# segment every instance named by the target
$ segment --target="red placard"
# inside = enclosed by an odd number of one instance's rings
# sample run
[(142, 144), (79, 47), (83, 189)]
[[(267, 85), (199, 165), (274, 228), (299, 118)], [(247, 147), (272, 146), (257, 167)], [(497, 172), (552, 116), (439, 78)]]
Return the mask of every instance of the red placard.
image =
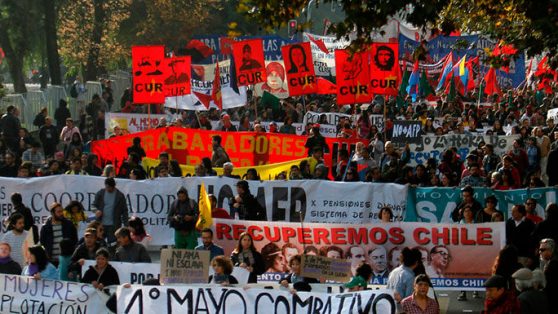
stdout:
[(133, 95), (134, 103), (139, 104), (145, 104), (164, 103), (165, 99), (164, 82), (166, 71), (166, 66), (164, 50), (164, 46), (132, 46), (133, 88)]
[(300, 43), (282, 46), (282, 53), (286, 70), (287, 68), (287, 76), (289, 88), (289, 95), (294, 96), (316, 93), (317, 88), (317, 84), (312, 57), (310, 43), (306, 42), (304, 43)]
[(398, 87), (400, 82), (399, 71), (398, 48), (398, 43), (372, 43), (371, 48), (370, 75), (371, 75), (371, 92), (374, 94), (391, 95), (396, 96), (398, 93)]
[(245, 86), (265, 82), (267, 78), (266, 74), (263, 47), (263, 41), (260, 39), (255, 39), (251, 40), (247, 40), (236, 42), (232, 44), (233, 50), (233, 55), (236, 68), (236, 73), (238, 86)]
[(191, 68), (191, 56), (185, 56), (181, 57), (166, 58), (165, 61), (167, 70), (164, 81), (164, 88), (166, 97), (171, 97), (187, 95), (191, 93), (191, 82), (190, 78)]
[(228, 55), (232, 54), (232, 44), (236, 41), (232, 38), (226, 37), (220, 37), (219, 40), (220, 49), (220, 53), (223, 55)]
[(350, 53), (345, 50), (336, 50), (335, 55), (337, 91), (337, 104), (340, 105), (349, 104), (366, 103), (371, 101), (370, 83), (370, 79), (368, 63), (369, 56), (369, 52), (364, 52), (354, 53), (351, 57)]

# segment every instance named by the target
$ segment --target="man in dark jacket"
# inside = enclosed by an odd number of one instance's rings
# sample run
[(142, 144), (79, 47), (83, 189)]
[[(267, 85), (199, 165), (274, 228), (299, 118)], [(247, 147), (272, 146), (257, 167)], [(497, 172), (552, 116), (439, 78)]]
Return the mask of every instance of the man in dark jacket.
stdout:
[(59, 141), (59, 133), (56, 127), (52, 123), (52, 118), (47, 116), (45, 119), (45, 124), (40, 127), (39, 133), (39, 137), (42, 144), (45, 157), (53, 157), (56, 150), (56, 147)]
[(182, 249), (194, 249), (197, 245), (197, 234), (195, 227), (199, 214), (198, 204), (195, 200), (189, 199), (188, 193), (185, 187), (181, 187), (177, 193), (177, 198), (171, 205), (167, 218), (171, 228), (175, 229), (175, 248)]
[(115, 233), (118, 243), (118, 247), (115, 254), (114, 259), (116, 261), (126, 262), (133, 263), (151, 263), (151, 259), (145, 247), (141, 244), (136, 242), (131, 239), (130, 229), (125, 227), (120, 227)]
[(72, 222), (65, 218), (63, 214), (64, 210), (60, 203), (53, 203), (50, 207), (51, 217), (49, 217), (43, 226), (40, 231), (40, 241), (44, 248), (50, 260), (54, 265), (58, 266), (58, 258), (61, 252), (60, 245), (60, 241), (66, 238), (71, 240), (74, 246), (78, 242), (77, 231)]
[(535, 228), (534, 222), (526, 218), (526, 207), (522, 204), (517, 204), (512, 207), (511, 216), (506, 222), (506, 235), (507, 243), (515, 246), (518, 250), (519, 262), (526, 266), (527, 259), (532, 259), (534, 256), (534, 247), (533, 247), (531, 235)]
[(17, 116), (18, 110), (15, 106), (11, 105), (7, 107), (7, 112), (0, 119), (0, 128), (6, 141), (6, 145), (14, 152), (18, 151), (19, 130), (21, 126), (19, 118)]
[[(39, 238), (38, 228), (35, 225), (33, 216), (31, 211), (28, 207), (24, 205), (21, 194), (16, 192), (11, 195), (11, 201), (14, 207), (14, 212), (13, 210), (12, 215), (16, 213), (20, 213), (24, 218), (24, 229), (28, 231), (32, 230), (35, 242), (38, 242)], [(10, 227), (7, 229), (10, 230)]]
[[(101, 244), (97, 240), (97, 232), (95, 228), (87, 228), (84, 234), (84, 242), (77, 247), (71, 257), (71, 263), (70, 261), (69, 271), (73, 274), (81, 274), (81, 268), (85, 262), (85, 260), (95, 260), (97, 250), (101, 248)], [(75, 279), (74, 277), (69, 279)]]
[(114, 234), (115, 230), (123, 226), (128, 226), (128, 209), (125, 196), (122, 192), (115, 187), (116, 183), (114, 178), (107, 178), (105, 181), (105, 188), (101, 189), (97, 192), (93, 203), (93, 207), (97, 220), (102, 223), (107, 237), (107, 243), (110, 245), (116, 241)]
[(313, 151), (315, 147), (317, 147), (321, 148), (324, 154), (329, 152), (330, 151), (326, 141), (324, 137), (320, 133), (320, 125), (318, 124), (314, 124), (311, 130), (311, 134), (306, 141), (305, 146), (308, 150), (308, 156), (311, 156)]
[(235, 217), (235, 212), (237, 212), (239, 216), (238, 218), (242, 220), (267, 221), (267, 214), (265, 210), (259, 203), (256, 199), (250, 192), (248, 182), (244, 180), (240, 180), (242, 181), (238, 181), (236, 185), (238, 194), (230, 201), (231, 209), (231, 216)]

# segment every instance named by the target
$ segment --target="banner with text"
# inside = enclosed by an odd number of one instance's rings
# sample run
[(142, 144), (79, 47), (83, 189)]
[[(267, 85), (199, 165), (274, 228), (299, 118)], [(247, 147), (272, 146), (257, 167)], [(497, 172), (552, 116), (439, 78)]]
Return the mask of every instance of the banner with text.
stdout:
[(337, 95), (337, 105), (348, 104), (359, 104), (372, 102), (372, 95), (370, 85), (370, 69), (368, 65), (370, 54), (367, 52), (359, 52), (352, 54), (346, 50), (335, 50), (336, 73)]
[(395, 120), (393, 126), (391, 141), (397, 143), (404, 143), (402, 144), (410, 143), (421, 144), (421, 137), (422, 123), (419, 121), (411, 121)]
[(265, 312), (277, 314), (300, 313), (337, 313), (341, 314), (360, 313), (396, 313), (396, 307), (392, 292), (384, 289), (362, 291), (358, 292), (333, 294), (311, 292), (298, 292), (294, 294), (288, 291), (279, 289), (275, 290), (256, 288), (245, 289), (232, 287), (200, 286), (166, 286), (133, 286), (129, 288), (119, 287), (117, 291), (117, 308), (119, 313), (131, 314), (136, 313), (159, 313), (164, 309), (168, 313), (225, 313), (256, 314)]
[(425, 164), (429, 158), (434, 158), (439, 162), (442, 158), (443, 152), (453, 146), (457, 147), (459, 154), (464, 161), (470, 151), (477, 149), (480, 143), (491, 144), (494, 146), (494, 154), (501, 155), (509, 151), (513, 146), (513, 142), (517, 135), (507, 136), (502, 136), (478, 134), (450, 134), (441, 136), (420, 136), (420, 143), (410, 145), (411, 155), (410, 165), (415, 166), (419, 164)]
[[(410, 188), (408, 195), (407, 209), (405, 221), (432, 222), (451, 222), (451, 213), (462, 200), (460, 188)], [(545, 217), (545, 210), (546, 204), (557, 201), (558, 188), (554, 187), (548, 187), (546, 188), (526, 189), (503, 191), (494, 190), (487, 188), (474, 188), (474, 198), (484, 205), (486, 196), (494, 195), (498, 201), (496, 208), (504, 213), (505, 218), (511, 217), (511, 210), (514, 204), (524, 204), (528, 198), (533, 198), (537, 201), (536, 212), (541, 217)]]
[(334, 51), (338, 49), (345, 49), (351, 42), (342, 38), (338, 40), (335, 36), (320, 36), (304, 32), (303, 35), (303, 41), (312, 43), (311, 44), (312, 55), (313, 59), (315, 72), (317, 76), (325, 76), (327, 77), (336, 75)]
[[(237, 132), (225, 132), (209, 131), (176, 127), (169, 127), (149, 130), (144, 132), (95, 141), (91, 145), (91, 151), (96, 154), (103, 165), (110, 161), (118, 170), (123, 160), (127, 159), (127, 147), (131, 146), (133, 138), (139, 135), (142, 139), (142, 145), (148, 158), (158, 158), (160, 152), (166, 151), (170, 156), (181, 164), (198, 165), (205, 156), (211, 158), (212, 152), (212, 137), (219, 134), (222, 138), (222, 145), (227, 152), (231, 160), (235, 166), (247, 166), (262, 165), (295, 160), (308, 156), (308, 149), (304, 146), (308, 137), (275, 133)], [(331, 152), (323, 157), (327, 167), (331, 167), (339, 149), (345, 148), (351, 153), (358, 140), (334, 138), (325, 138)]]
[[(383, 206), (391, 206), (398, 222), (404, 219), (407, 196), (407, 186), (394, 184), (334, 182), (317, 180), (298, 180), (296, 181), (249, 181), (250, 190), (267, 212), (267, 220), (301, 222), (301, 214), (304, 222), (343, 223), (362, 223), (379, 220), (378, 213)], [(152, 245), (173, 245), (173, 231), (168, 225), (167, 216), (170, 204), (176, 199), (176, 191), (183, 185), (192, 199), (198, 199), (201, 183), (205, 184), (208, 193), (214, 194), (217, 198), (217, 206), (226, 210), (234, 217), (236, 212), (230, 210), (229, 200), (237, 194), (235, 185), (238, 180), (222, 177), (195, 177), (191, 178), (162, 178), (140, 181), (117, 179), (117, 189), (123, 192), (126, 198), (130, 216), (135, 215), (142, 218), (148, 233), (153, 236)], [(0, 178), (0, 208), (2, 208), (2, 219), (7, 217), (14, 211), (9, 196), (16, 191), (22, 194), (24, 204), (30, 208), (34, 216), (36, 225), (41, 226), (50, 216), (48, 209), (52, 203), (58, 202), (65, 206), (72, 200), (80, 201), (86, 209), (86, 216), (93, 216), (92, 207), (96, 192), (104, 187), (104, 178), (92, 176), (76, 176), (62, 175), (30, 179)]]
[(159, 125), (160, 119), (167, 116), (163, 114), (143, 114), (121, 113), (106, 112), (105, 115), (105, 137), (108, 138), (114, 135), (114, 128), (117, 127), (121, 130), (123, 135), (135, 133), (155, 128)]
[[(404, 247), (418, 247), (423, 254), (426, 270), (436, 287), (448, 289), (482, 289), (483, 279), (490, 277), (494, 259), (505, 243), (505, 223), (470, 224), (466, 225), (450, 224), (409, 223), (405, 222), (391, 223), (367, 223), (356, 225), (332, 224), (239, 221), (216, 219), (213, 227), (216, 242), (220, 244), (228, 255), (234, 249), (242, 232), (251, 233), (256, 248), (263, 254), (264, 261), (277, 259), (277, 263), (284, 263), (283, 269), (288, 270), (286, 263), (287, 256), (280, 257), (266, 256), (266, 252), (275, 255), (278, 249), (270, 250), (265, 246), (274, 246), (278, 248), (296, 248), (298, 254), (311, 251), (320, 252), (325, 256), (350, 260), (352, 273), (363, 260), (369, 262), (376, 274), (372, 279), (373, 284), (386, 284), (390, 270), (399, 265), (399, 254)], [(475, 256), (475, 263), (470, 262), (470, 256)], [(329, 255), (329, 251), (335, 251), (335, 256)], [(440, 257), (442, 250), (446, 255)], [(278, 268), (274, 263), (271, 267)]]
[(31, 277), (12, 275), (0, 274), (0, 292), (1, 296), (0, 313), (98, 313), (101, 309), (105, 309), (106, 300), (99, 291), (95, 289), (92, 285), (66, 281), (42, 279), (38, 280)]
[[(154, 278), (156, 279), (160, 279), (160, 263), (132, 263), (124, 262), (110, 261), (110, 265), (115, 268), (118, 274), (121, 283), (142, 284), (145, 280)], [(82, 267), (82, 277), (88, 269), (96, 264), (96, 260), (85, 260), (85, 261)]]

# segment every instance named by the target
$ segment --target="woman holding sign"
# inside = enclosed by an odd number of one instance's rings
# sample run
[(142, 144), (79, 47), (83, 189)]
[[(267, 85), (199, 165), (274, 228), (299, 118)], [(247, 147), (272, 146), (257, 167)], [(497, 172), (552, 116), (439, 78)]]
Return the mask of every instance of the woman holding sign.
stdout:
[(298, 291), (311, 291), (311, 287), (310, 284), (319, 283), (321, 282), (314, 278), (302, 277), (301, 274), (302, 270), (301, 259), (302, 259), (301, 255), (294, 255), (289, 262), (291, 272), (280, 280), (279, 282), (282, 287), (289, 288), (289, 284), (293, 284), (293, 290)]
[(231, 259), (234, 266), (240, 267), (245, 269), (250, 272), (248, 283), (257, 283), (257, 275), (262, 275), (265, 271), (265, 264), (262, 256), (256, 249), (253, 243), (252, 237), (249, 233), (245, 232), (240, 235), (239, 240), (237, 246), (233, 251), (231, 255)]

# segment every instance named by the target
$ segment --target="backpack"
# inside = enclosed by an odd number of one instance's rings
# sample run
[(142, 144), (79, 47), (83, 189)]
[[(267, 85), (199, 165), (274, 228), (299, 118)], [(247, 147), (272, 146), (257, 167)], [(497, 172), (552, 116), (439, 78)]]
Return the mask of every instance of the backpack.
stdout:
[(73, 98), (78, 98), (78, 96), (77, 83), (74, 83), (71, 88), (70, 91), (70, 96)]

